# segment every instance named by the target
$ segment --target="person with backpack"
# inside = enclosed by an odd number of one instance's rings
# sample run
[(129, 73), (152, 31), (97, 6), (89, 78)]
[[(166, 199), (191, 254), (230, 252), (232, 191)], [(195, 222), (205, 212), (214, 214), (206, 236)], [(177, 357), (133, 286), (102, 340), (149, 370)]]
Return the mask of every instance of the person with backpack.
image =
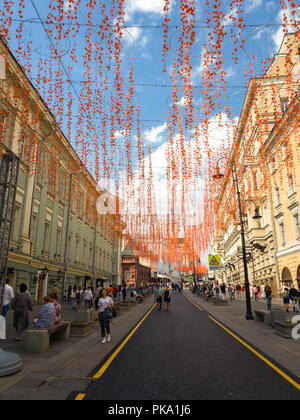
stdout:
[(82, 291), (81, 293), (80, 287), (76, 289), (76, 311), (80, 310), (80, 307), (82, 299)]
[(283, 295), (282, 293), (283, 299), (283, 303), (287, 313), (288, 312), (289, 312), (290, 297), (289, 296), (289, 289), (285, 287), (283, 291)]
[(158, 284), (155, 292), (155, 298), (156, 302), (158, 305), (158, 311), (160, 311), (162, 306), (162, 300), (163, 290), (161, 286), (159, 285)]
[(299, 312), (298, 303), (298, 292), (296, 288), (292, 287), (289, 292), (289, 297), (291, 301), (293, 304), (293, 312)]

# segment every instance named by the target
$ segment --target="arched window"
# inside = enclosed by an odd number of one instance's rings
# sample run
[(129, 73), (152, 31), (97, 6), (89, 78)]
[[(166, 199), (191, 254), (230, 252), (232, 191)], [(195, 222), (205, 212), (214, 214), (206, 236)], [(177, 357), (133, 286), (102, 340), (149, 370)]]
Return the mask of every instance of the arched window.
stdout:
[(289, 269), (285, 267), (282, 272), (282, 282), (285, 283), (291, 283), (292, 281), (292, 277), (291, 273)]

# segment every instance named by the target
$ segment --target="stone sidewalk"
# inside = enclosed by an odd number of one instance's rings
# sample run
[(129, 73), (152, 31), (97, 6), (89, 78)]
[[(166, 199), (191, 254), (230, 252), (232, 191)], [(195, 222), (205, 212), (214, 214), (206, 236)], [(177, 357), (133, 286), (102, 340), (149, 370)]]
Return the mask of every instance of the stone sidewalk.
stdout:
[[(90, 374), (140, 320), (153, 304), (153, 296), (149, 296), (143, 303), (138, 304), (129, 311), (123, 313), (113, 320), (111, 328), (111, 343), (100, 344), (100, 327), (97, 321), (93, 333), (85, 338), (71, 338), (65, 341), (54, 343), (46, 353), (38, 354), (32, 354), (24, 352), (24, 343), (16, 343), (14, 330), (10, 326), (12, 322), (12, 312), (8, 313), (7, 323), (8, 327), (7, 340), (0, 341), (0, 347), (5, 351), (15, 352), (21, 356), (24, 364), (23, 370), (14, 375), (0, 379), (0, 400), (66, 400), (72, 391), (79, 391), (86, 388), (93, 379)], [(68, 315), (71, 308), (63, 304), (63, 320), (71, 319)], [(36, 307), (31, 317), (36, 313)]]
[[(300, 379), (300, 340), (286, 339), (276, 334), (272, 328), (267, 326), (263, 322), (249, 321), (245, 319), (246, 311), (246, 307), (245, 300), (234, 300), (227, 306), (215, 306), (194, 294), (189, 291), (185, 291), (186, 296), (188, 297), (223, 324), (253, 346), (268, 356)], [(266, 309), (266, 301), (257, 302), (252, 301), (252, 310)], [(274, 309), (282, 308), (281, 304), (273, 304)], [(224, 360), (226, 363), (226, 354), (223, 354)], [(290, 313), (289, 319), (295, 314)]]

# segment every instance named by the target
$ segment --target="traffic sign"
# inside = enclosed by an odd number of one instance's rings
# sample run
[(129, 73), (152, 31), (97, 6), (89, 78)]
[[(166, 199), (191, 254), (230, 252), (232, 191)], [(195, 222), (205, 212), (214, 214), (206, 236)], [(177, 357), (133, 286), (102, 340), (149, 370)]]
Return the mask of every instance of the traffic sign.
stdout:
[(219, 268), (220, 264), (220, 256), (218, 255), (209, 255), (209, 267), (215, 268)]
[(193, 276), (189, 276), (188, 279), (190, 282), (193, 282), (194, 278), (193, 280)]

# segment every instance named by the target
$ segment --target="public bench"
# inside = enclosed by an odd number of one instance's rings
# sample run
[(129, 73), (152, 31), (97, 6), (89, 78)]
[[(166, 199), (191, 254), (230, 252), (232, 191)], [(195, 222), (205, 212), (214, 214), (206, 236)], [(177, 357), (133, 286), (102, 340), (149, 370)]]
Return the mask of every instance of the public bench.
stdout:
[(36, 328), (28, 329), (25, 340), (25, 351), (32, 353), (42, 353), (48, 350), (50, 346), (55, 342), (69, 339), (70, 335), (70, 321), (62, 321), (58, 324), (47, 328)]
[(255, 320), (259, 322), (265, 322), (263, 323), (269, 326), (273, 326), (273, 322), (276, 321), (285, 321), (286, 319), (286, 313), (284, 310), (280, 309), (274, 309), (270, 311), (264, 310), (255, 310), (254, 312)]

